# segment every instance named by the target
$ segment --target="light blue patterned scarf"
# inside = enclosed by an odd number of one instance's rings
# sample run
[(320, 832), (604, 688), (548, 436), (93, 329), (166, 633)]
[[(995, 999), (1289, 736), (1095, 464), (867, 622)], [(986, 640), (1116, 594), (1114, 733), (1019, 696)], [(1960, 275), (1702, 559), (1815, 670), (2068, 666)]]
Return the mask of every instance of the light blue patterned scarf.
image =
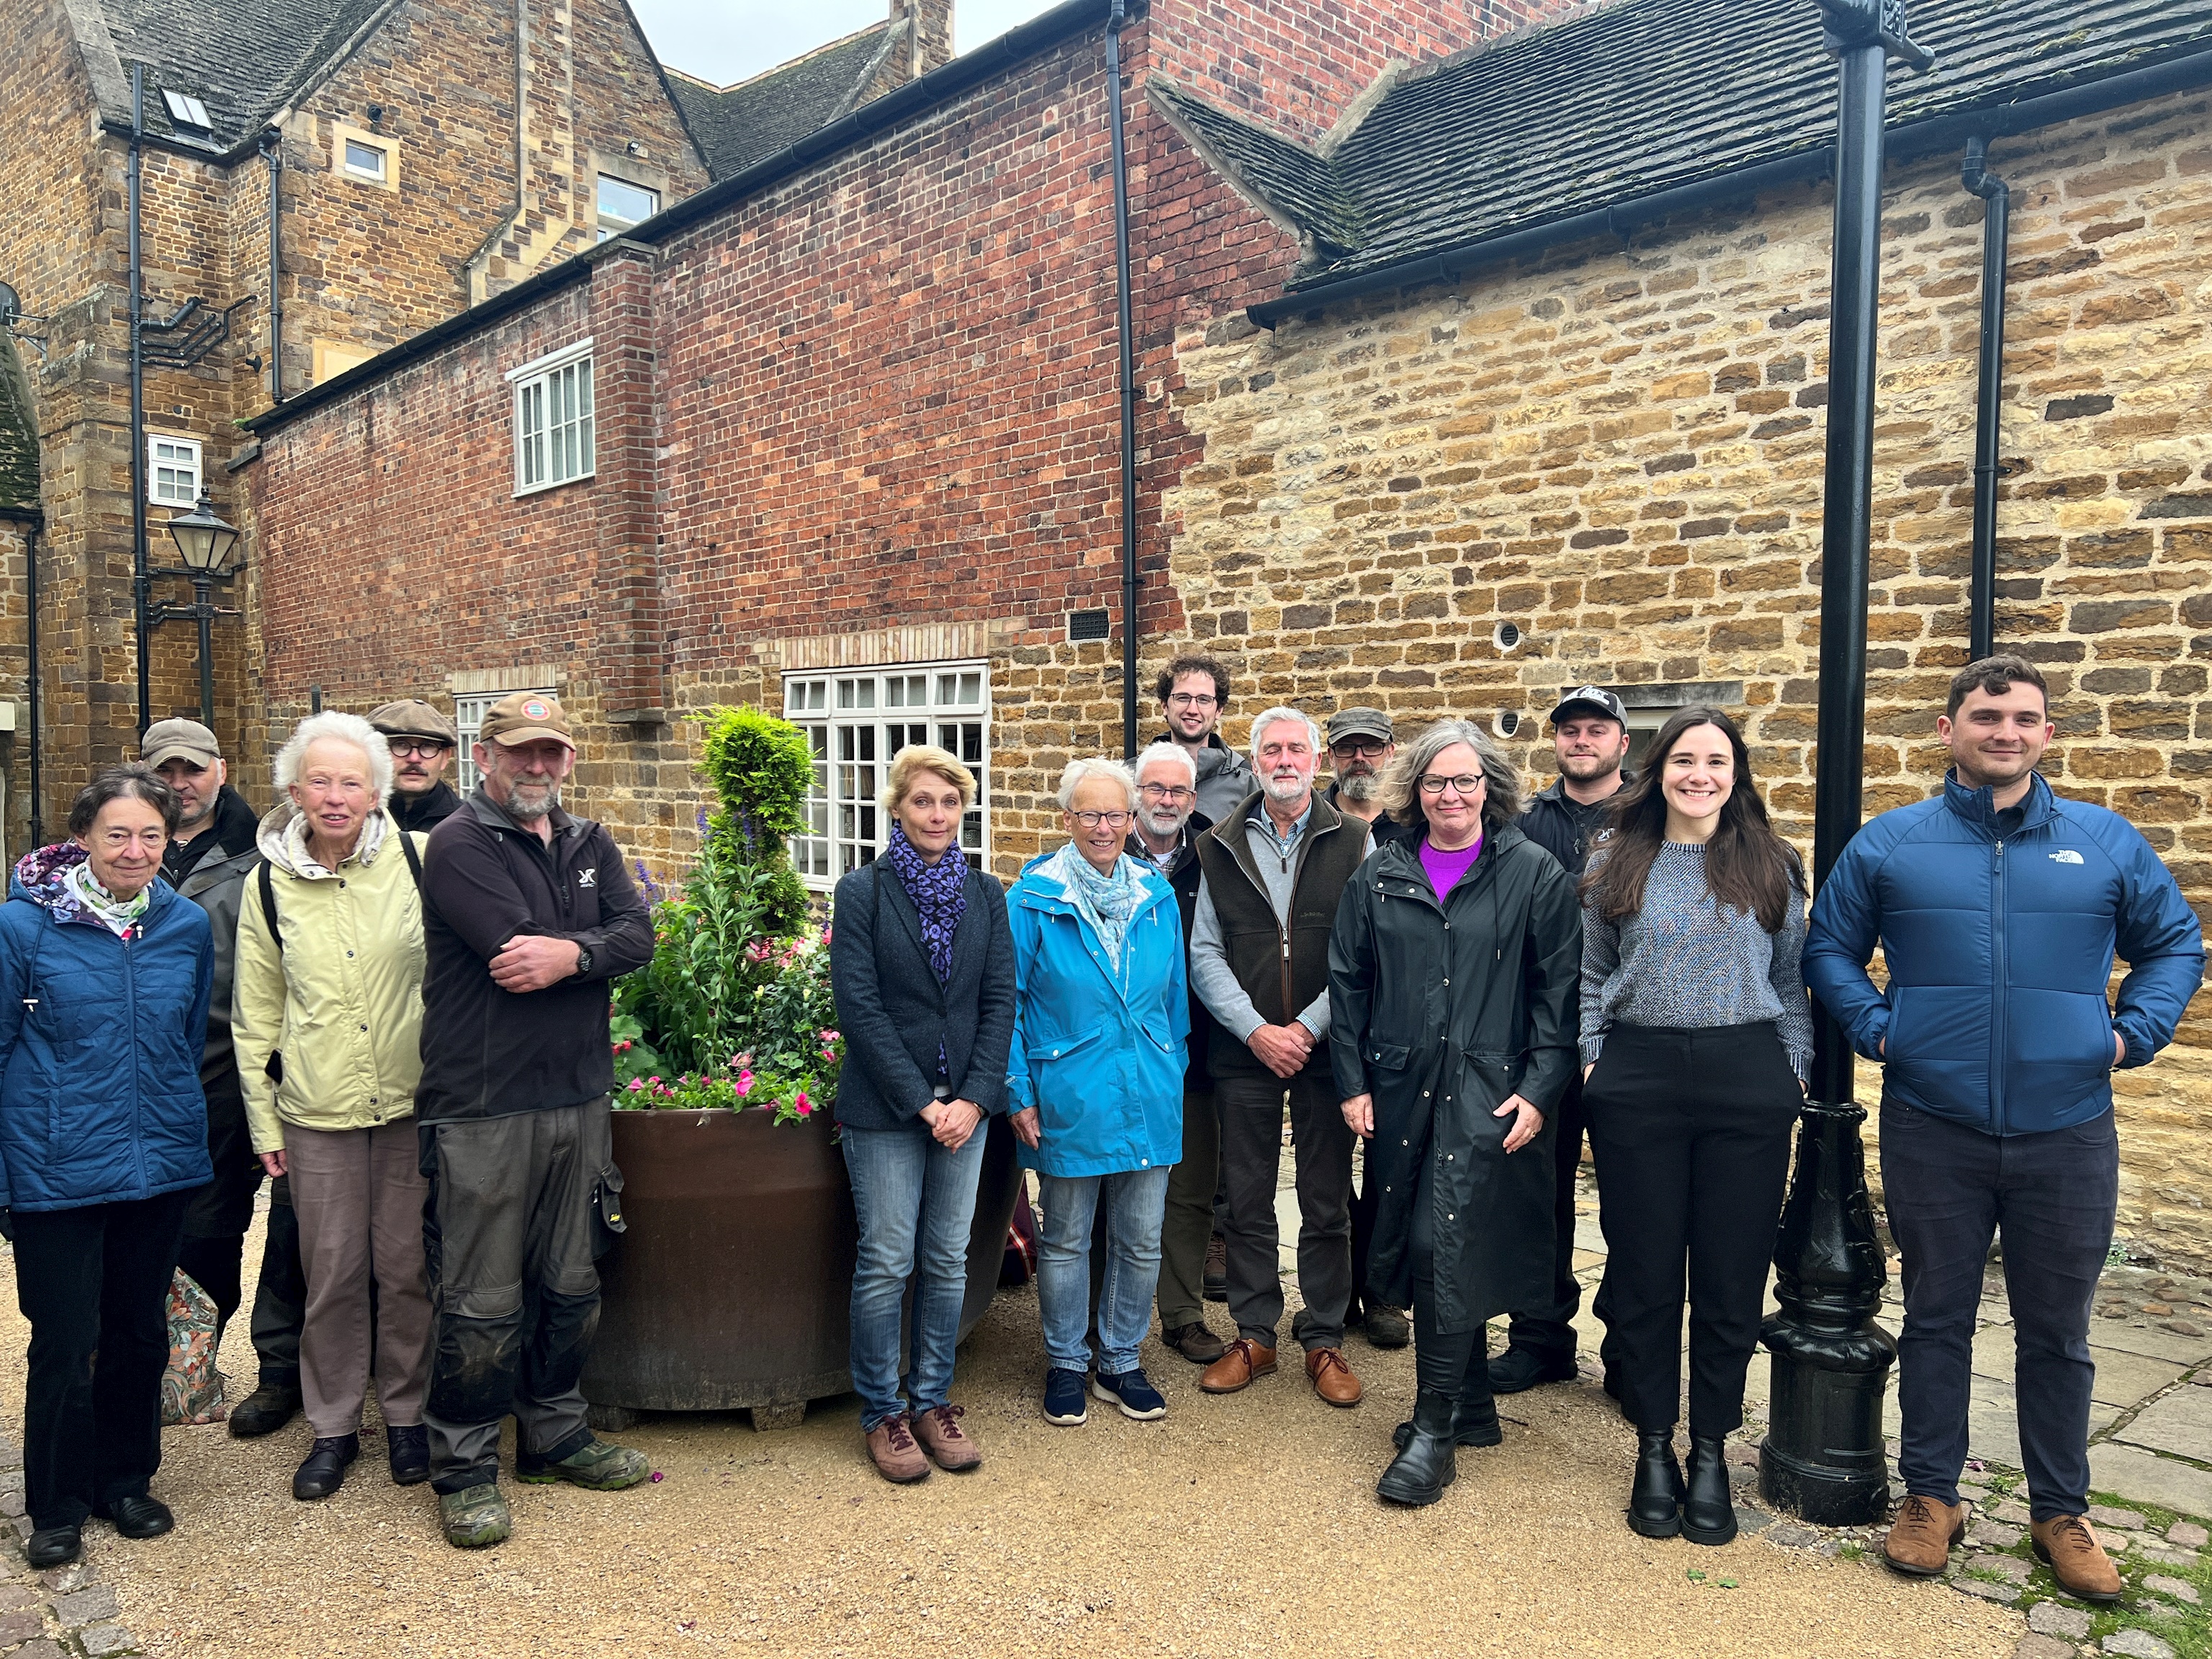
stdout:
[(1092, 926), (1117, 970), (1121, 967), (1121, 947), (1128, 922), (1146, 895), (1146, 885), (1139, 865), (1126, 854), (1118, 857), (1111, 874), (1101, 874), (1071, 842), (1055, 855), (1051, 873), (1060, 881), (1081, 916)]

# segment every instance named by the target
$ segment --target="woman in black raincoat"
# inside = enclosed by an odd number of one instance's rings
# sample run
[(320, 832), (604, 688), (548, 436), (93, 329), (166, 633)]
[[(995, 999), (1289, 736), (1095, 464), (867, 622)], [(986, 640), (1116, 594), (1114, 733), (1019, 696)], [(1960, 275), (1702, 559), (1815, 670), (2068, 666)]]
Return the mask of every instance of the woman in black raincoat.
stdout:
[(1395, 763), (1382, 796), (1388, 811), (1421, 835), (1385, 844), (1364, 863), (1342, 897), (1330, 949), (1331, 1056), (1346, 1120), (1366, 1140), (1370, 1181), (1382, 1187), (1365, 1297), (1414, 1309), (1418, 1389), (1414, 1417), (1397, 1431), (1399, 1454), (1378, 1481), (1378, 1496), (1404, 1504), (1433, 1504), (1455, 1475), (1455, 1445), (1494, 1445), (1502, 1437), (1488, 1382), (1485, 1321), (1543, 1299), (1553, 1269), (1553, 1143), (1547, 1121), (1575, 1066), (1573, 1012), (1582, 950), (1580, 908), (1571, 879), (1550, 854), (1512, 826), (1519, 807), (1518, 776), (1486, 735), (1468, 721), (1447, 720), (1428, 728)]

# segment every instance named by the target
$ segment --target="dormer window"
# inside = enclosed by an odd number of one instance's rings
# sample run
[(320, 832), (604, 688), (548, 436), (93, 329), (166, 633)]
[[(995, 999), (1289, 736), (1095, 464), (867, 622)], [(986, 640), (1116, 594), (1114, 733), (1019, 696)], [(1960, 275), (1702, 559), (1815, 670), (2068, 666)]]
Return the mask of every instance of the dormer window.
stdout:
[(178, 129), (204, 134), (212, 132), (212, 123), (204, 103), (198, 98), (173, 90), (164, 89), (162, 95), (173, 125)]

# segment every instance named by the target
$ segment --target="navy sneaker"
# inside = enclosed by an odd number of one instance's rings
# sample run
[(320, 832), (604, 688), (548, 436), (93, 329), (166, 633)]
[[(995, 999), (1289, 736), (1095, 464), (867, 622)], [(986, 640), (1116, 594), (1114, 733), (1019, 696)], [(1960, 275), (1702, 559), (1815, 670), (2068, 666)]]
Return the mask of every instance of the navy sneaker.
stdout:
[(1091, 1388), (1098, 1399), (1117, 1405), (1123, 1415), (1134, 1420), (1146, 1421), (1164, 1417), (1168, 1407), (1164, 1397), (1151, 1382), (1141, 1368), (1118, 1374), (1096, 1372)]
[(1057, 1426), (1079, 1426), (1088, 1421), (1084, 1372), (1054, 1367), (1048, 1371), (1044, 1390), (1043, 1415), (1048, 1422)]

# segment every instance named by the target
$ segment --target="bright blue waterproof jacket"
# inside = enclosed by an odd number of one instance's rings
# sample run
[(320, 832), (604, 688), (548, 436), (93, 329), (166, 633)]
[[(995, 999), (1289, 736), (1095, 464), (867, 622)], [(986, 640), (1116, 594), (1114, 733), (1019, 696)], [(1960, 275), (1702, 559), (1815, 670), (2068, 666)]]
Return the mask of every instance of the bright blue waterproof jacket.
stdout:
[(1118, 969), (1048, 866), (1052, 854), (1029, 864), (1007, 896), (1017, 985), (1015, 1025), (1008, 1065), (1009, 1111), (1039, 1109), (1041, 1147), (1019, 1152), (1022, 1164), (1054, 1176), (1083, 1176), (1174, 1165), (1182, 1158), (1183, 1081), (1189, 1018), (1181, 915), (1171, 887), (1155, 870), (1141, 869), (1147, 891), (1127, 925)]
[(0, 908), (0, 1187), (9, 1207), (34, 1212), (141, 1200), (206, 1184), (211, 1178), (206, 1106), (199, 1079), (215, 962), (208, 915), (157, 878), (147, 910), (125, 940), (87, 911), (61, 878), (85, 854), (67, 843), (35, 850), (17, 862), (9, 899)]
[[(2111, 1109), (2114, 1032), (2125, 1040), (2125, 1066), (2146, 1065), (2170, 1039), (2203, 975), (2205, 956), (2201, 925), (2154, 851), (2128, 822), (2106, 809), (2057, 798), (2039, 775), (2033, 775), (2020, 829), (2002, 836), (1990, 789), (1969, 790), (1948, 775), (1942, 797), (1881, 814), (1849, 843), (1816, 896), (1802, 962), (1806, 980), (1864, 1057), (1885, 1060), (1884, 1092), (1904, 1103), (1997, 1136), (2045, 1132), (2092, 1121)], [(1866, 968), (1878, 939), (1890, 974), (1887, 996), (1872, 984)], [(2112, 1011), (2106, 997), (2116, 953), (2130, 965)]]

